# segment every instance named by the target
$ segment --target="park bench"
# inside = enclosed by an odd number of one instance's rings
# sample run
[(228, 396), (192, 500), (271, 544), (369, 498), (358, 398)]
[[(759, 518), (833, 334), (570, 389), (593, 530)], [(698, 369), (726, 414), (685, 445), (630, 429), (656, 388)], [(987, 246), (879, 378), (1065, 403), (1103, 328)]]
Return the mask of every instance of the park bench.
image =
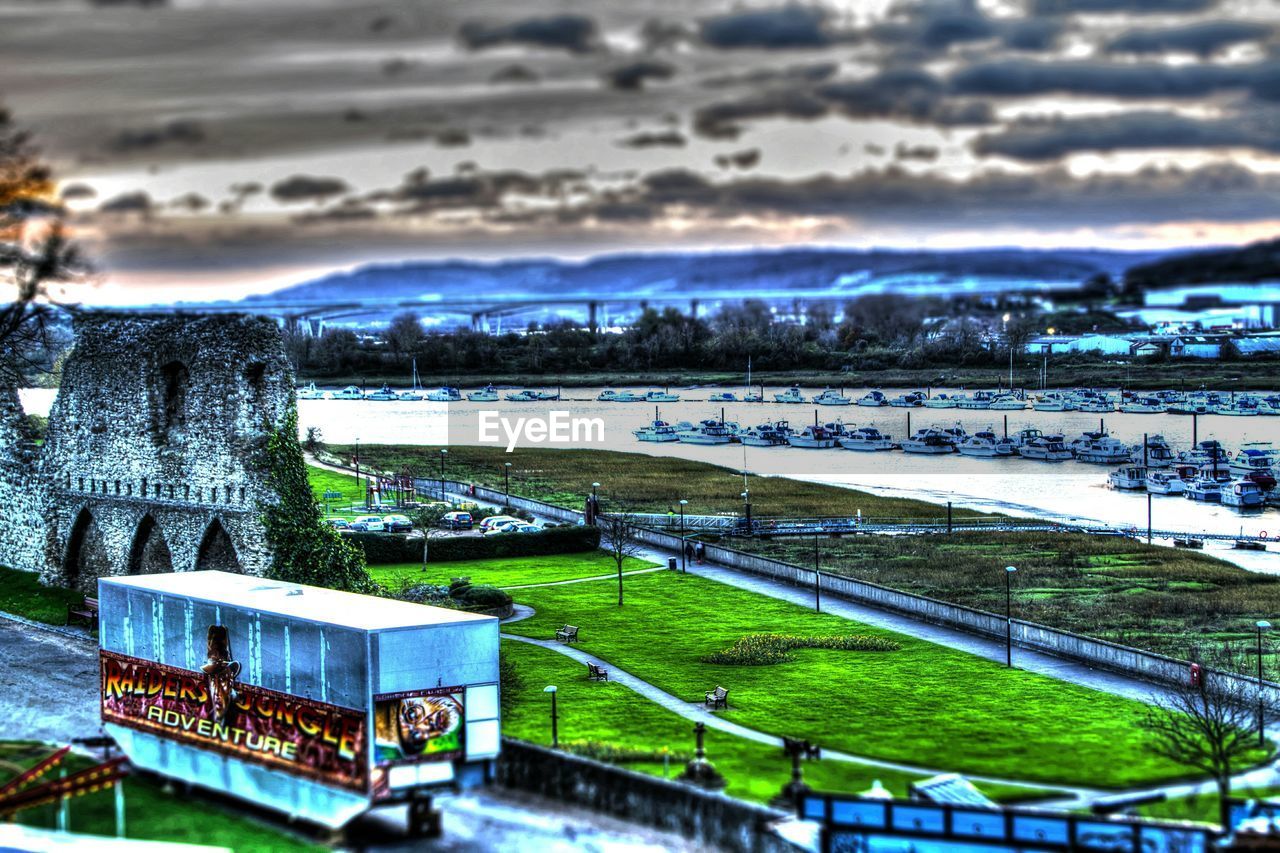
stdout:
[(566, 624), (565, 626), (557, 631), (555, 635), (556, 640), (567, 643), (573, 643), (578, 641), (578, 627)]
[(74, 618), (85, 622), (91, 628), (97, 628), (99, 616), (99, 600), (95, 598), (85, 596), (80, 606), (68, 605), (65, 624), (69, 626)]
[(727, 709), (727, 702), (728, 690), (718, 685), (714, 691), (705, 693), (705, 704), (709, 706), (714, 710), (719, 708), (723, 708)]
[(602, 666), (589, 662), (587, 664), (589, 681), (608, 681), (608, 674), (606, 669)]

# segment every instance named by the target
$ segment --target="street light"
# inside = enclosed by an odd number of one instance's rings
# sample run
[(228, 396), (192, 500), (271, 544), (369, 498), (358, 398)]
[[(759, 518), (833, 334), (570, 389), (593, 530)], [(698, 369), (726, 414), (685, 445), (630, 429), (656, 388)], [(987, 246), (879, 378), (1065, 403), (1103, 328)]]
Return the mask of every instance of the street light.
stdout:
[(1012, 392), (1013, 378), (1013, 342), (1009, 337), (1007, 331), (1007, 325), (1011, 317), (1010, 313), (1005, 313), (1002, 318), (1004, 331), (1009, 347), (1009, 391)]
[(504, 483), (505, 505), (506, 507), (510, 507), (509, 475), (512, 464), (511, 462), (504, 462)]
[(685, 536), (685, 528), (684, 509), (689, 501), (683, 499), (679, 501), (680, 511), (680, 526), (682, 573), (687, 573), (687, 542)]
[(1256, 622), (1257, 636), (1257, 660), (1258, 700), (1258, 729), (1259, 747), (1265, 747), (1264, 724), (1263, 672), (1262, 645), (1262, 633), (1271, 629), (1271, 624), (1264, 620), (1260, 620)]
[(558, 729), (557, 698), (557, 687), (553, 685), (549, 685), (544, 688), (544, 693), (549, 693), (551, 697), (551, 714), (552, 744), (553, 748), (558, 748)]
[(1011, 615), (1011, 578), (1018, 568), (1011, 566), (1007, 566), (1005, 570), (1006, 586), (1006, 665), (1011, 667), (1011, 630), (1012, 626)]
[(356, 476), (356, 482), (358, 497), (359, 497), (361, 490), (360, 463), (359, 447), (360, 441), (358, 436), (355, 441), (355, 455), (354, 459)]
[(445, 447), (440, 450), (440, 473), (441, 493), (442, 501), (447, 500), (445, 486), (445, 463), (448, 451)]

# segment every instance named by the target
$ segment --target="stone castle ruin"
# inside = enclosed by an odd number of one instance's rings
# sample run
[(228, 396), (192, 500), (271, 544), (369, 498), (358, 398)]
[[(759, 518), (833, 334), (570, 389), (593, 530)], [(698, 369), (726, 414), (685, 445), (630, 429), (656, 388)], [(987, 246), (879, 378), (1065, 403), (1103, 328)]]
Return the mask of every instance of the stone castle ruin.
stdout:
[(281, 425), (294, 404), (293, 379), (277, 327), (270, 319), (241, 316), (123, 315), (93, 314), (75, 321), (75, 344), (64, 365), (43, 448), (31, 444), (15, 390), (0, 393), (0, 496), (6, 509), (0, 516), (0, 563), (40, 573), (43, 581), (93, 592), (101, 576), (209, 569), (262, 574), (271, 562), (258, 506), (273, 499), (253, 462), (268, 429)]

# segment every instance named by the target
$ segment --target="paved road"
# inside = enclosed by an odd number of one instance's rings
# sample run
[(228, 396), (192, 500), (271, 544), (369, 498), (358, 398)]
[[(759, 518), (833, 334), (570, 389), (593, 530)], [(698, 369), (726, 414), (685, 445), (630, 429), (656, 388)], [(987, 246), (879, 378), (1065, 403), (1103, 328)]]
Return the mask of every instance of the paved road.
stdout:
[(65, 742), (77, 737), (95, 736), (99, 730), (98, 702), (99, 688), (96, 642), (86, 633), (83, 639), (76, 639), (0, 618), (0, 719), (5, 722), (0, 737)]

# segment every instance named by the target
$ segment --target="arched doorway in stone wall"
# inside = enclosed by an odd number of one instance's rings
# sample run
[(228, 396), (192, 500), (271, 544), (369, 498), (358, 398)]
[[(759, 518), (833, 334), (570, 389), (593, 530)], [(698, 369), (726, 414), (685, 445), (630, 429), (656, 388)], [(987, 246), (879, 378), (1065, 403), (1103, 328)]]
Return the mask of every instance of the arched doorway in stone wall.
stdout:
[(130, 551), (128, 571), (131, 575), (173, 572), (172, 555), (162, 531), (152, 515), (148, 514), (143, 517), (137, 528)]
[(97, 596), (97, 578), (114, 574), (102, 535), (89, 508), (85, 507), (80, 510), (72, 527), (63, 562), (63, 582), (67, 587), (82, 590), (86, 595)]
[(195, 570), (215, 570), (238, 573), (243, 572), (231, 538), (217, 518), (210, 523), (203, 538), (198, 552), (195, 566)]

